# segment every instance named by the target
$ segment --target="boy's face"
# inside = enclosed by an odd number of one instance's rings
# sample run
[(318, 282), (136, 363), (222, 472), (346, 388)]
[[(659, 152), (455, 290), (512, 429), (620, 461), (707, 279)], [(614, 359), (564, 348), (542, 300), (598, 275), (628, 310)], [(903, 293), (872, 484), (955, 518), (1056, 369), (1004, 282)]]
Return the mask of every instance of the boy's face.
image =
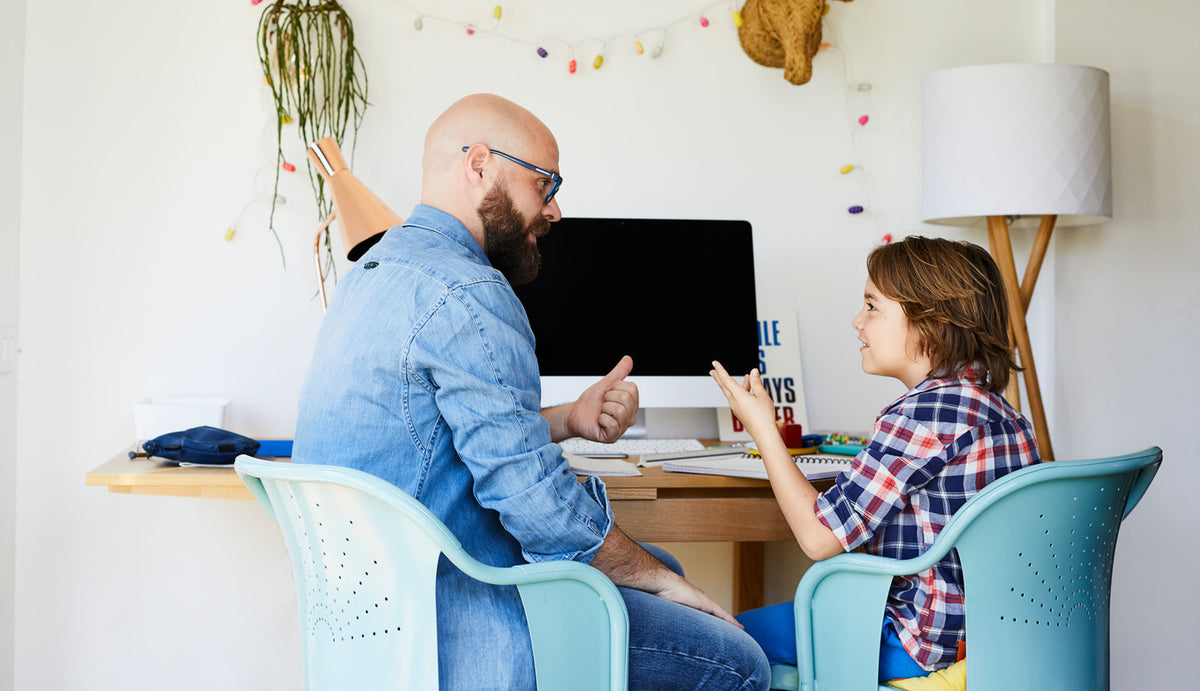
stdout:
[(868, 278), (864, 292), (864, 305), (851, 324), (859, 334), (863, 370), (870, 374), (897, 378), (910, 389), (925, 380), (932, 367), (929, 357), (917, 353), (917, 333), (908, 320), (901, 305), (887, 297)]

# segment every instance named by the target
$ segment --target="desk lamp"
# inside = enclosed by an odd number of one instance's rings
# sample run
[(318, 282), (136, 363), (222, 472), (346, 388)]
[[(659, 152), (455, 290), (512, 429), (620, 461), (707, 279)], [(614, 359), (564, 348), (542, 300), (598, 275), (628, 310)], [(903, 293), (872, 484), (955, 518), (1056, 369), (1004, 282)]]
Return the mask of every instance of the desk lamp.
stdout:
[(389, 208), (350, 172), (335, 139), (322, 137), (308, 146), (307, 156), (329, 186), (333, 204), (333, 211), (319, 227), (314, 243), (314, 256), (319, 283), (323, 311), (328, 307), (320, 254), (320, 244), (325, 231), (333, 220), (337, 218), (348, 260), (354, 262), (380, 239), (386, 230), (402, 223), (401, 217)]
[[(1022, 367), (1030, 414), (1043, 459), (1054, 459), (1025, 317), (1054, 226), (1091, 225), (1111, 219), (1112, 197), (1108, 73), (1094, 67), (1053, 64), (996, 64), (954, 68), (927, 74), (923, 83), (923, 219), (929, 223), (961, 226), (986, 224), (992, 253), (1003, 278), (1010, 311), (1011, 333)], [(1037, 226), (1037, 234), (1022, 280), (1018, 283), (1009, 230)], [(1006, 393), (1010, 402), (1019, 407), (1019, 387), (1014, 376)]]

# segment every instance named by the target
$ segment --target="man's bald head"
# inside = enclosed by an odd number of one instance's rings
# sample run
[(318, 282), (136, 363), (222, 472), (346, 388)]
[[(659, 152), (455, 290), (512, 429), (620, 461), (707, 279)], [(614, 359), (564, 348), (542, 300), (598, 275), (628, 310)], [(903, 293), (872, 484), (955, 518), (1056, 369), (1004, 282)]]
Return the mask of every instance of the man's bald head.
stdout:
[(426, 136), (422, 165), (425, 176), (436, 175), (461, 159), (461, 148), (475, 143), (486, 143), (490, 148), (512, 153), (519, 157), (527, 156), (536, 162), (543, 149), (549, 148), (553, 163), (557, 165), (557, 145), (550, 130), (532, 113), (507, 99), (491, 94), (475, 94), (463, 98), (456, 102), (434, 121)]

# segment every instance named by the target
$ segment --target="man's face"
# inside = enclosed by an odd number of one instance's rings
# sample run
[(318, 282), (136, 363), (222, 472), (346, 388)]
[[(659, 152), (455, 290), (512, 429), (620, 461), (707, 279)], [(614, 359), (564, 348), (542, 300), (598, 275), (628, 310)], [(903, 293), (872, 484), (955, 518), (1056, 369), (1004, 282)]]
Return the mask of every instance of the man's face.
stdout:
[(536, 213), (531, 221), (527, 221), (518, 210), (508, 190), (504, 179), (500, 179), (487, 194), (477, 210), (483, 225), (484, 235), (484, 251), (492, 265), (504, 275), (513, 286), (531, 282), (536, 276), (540, 267), (541, 257), (535, 240), (545, 235), (550, 229), (550, 220)]

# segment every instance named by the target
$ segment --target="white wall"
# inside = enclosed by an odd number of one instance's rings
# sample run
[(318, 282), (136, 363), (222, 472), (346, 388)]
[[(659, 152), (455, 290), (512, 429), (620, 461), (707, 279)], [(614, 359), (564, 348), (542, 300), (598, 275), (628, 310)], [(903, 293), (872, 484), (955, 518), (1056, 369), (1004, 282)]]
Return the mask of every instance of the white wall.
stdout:
[[(307, 255), (315, 222), (306, 181), (286, 178), (278, 223), (289, 265), (285, 271), (265, 223), (265, 204), (249, 202), (270, 192), (274, 130), (253, 44), (259, 9), (247, 3), (62, 2), (27, 6), (20, 248), (21, 426), (17, 453), (16, 688), (42, 689), (172, 688), (293, 689), (299, 685), (294, 596), (282, 543), (266, 516), (250, 502), (116, 496), (83, 485), (83, 474), (131, 443), (131, 403), (148, 395), (219, 394), (234, 398), (226, 426), (259, 436), (290, 436), (298, 391), (320, 320)], [(566, 8), (544, 0), (505, 3), (504, 30), (522, 38), (610, 36), (682, 18), (658, 61), (632, 55), (630, 35), (610, 43), (602, 70), (591, 70), (591, 51), (580, 45), (578, 75), (567, 75), (557, 42), (546, 41), (556, 58), (542, 61), (526, 46), (429, 20), (418, 33), (407, 10), (389, 1), (348, 0), (371, 81), (371, 101), (354, 165), (355, 173), (403, 215), (417, 198), (420, 139), (432, 118), (459, 95), (483, 90), (501, 93), (536, 111), (558, 135), (566, 184), (559, 199), (567, 214), (747, 218), (754, 224), (762, 310), (799, 310), (810, 420), (819, 428), (864, 429), (899, 386), (862, 375), (849, 321), (858, 306), (865, 254), (885, 232), (946, 232), (919, 224), (920, 76), (931, 70), (964, 64), (1044, 59), (1052, 19), (1038, 0), (835, 3), (829, 19), (840, 52), (823, 53), (811, 83), (797, 87), (742, 55), (724, 3), (621, 1)], [(1082, 414), (1103, 396), (1077, 401), (1074, 387), (1093, 377), (1040, 358), (1039, 370), (1056, 372), (1057, 415), (1067, 415), (1055, 442), (1061, 456), (1090, 450), (1085, 430), (1109, 429), (1108, 417)], [(714, 596), (729, 603), (728, 545), (685, 549), (685, 563)], [(1126, 235), (1058, 249), (1056, 280), (1071, 292), (1072, 263), (1089, 257), (1118, 263), (1115, 241), (1137, 245)], [(492, 2), (406, 0), (408, 4), (488, 27)], [(1132, 604), (1145, 596), (1123, 560), (1115, 628), (1143, 625)], [(1110, 377), (1131, 401), (1160, 396), (1131, 372)], [(1077, 341), (1109, 321), (1082, 322), (1058, 321), (1059, 347)], [(1147, 298), (1148, 269), (1115, 292)], [(842, 56), (871, 92), (848, 92)], [(849, 161), (869, 171), (869, 198), (860, 178), (836, 172)], [(1152, 194), (1182, 198), (1182, 182), (1159, 183)], [(852, 218), (844, 209), (865, 200), (872, 213)], [(853, 120), (866, 112), (872, 122), (858, 132), (856, 157)], [(221, 235), (240, 214), (238, 237), (228, 244)], [(1053, 301), (1055, 287), (1044, 283), (1038, 299)], [(1185, 636), (1158, 642), (1182, 652)], [(701, 9), (713, 20), (706, 30), (695, 23)], [(1082, 238), (1117, 234), (1113, 224)], [(291, 159), (300, 162), (300, 144), (288, 142)], [(1197, 580), (1194, 561), (1180, 581)], [(1185, 218), (1168, 231), (1182, 238)], [(947, 231), (982, 242), (983, 235)], [(1119, 659), (1118, 679), (1131, 667)]]
[(1200, 235), (1200, 212), (1195, 203), (1200, 177), (1200, 55), (1193, 29), (1200, 25), (1200, 4), (1159, 0), (1131, 5), (1113, 1), (1059, 0), (1056, 20), (1058, 61), (1096, 65), (1110, 71), (1114, 157), (1114, 220), (1102, 226), (1060, 233), (1057, 239), (1057, 344), (1059, 407), (1056, 443), (1067, 457), (1100, 455), (1117, 450), (1132, 450), (1156, 444), (1164, 449), (1164, 463), (1145, 499), (1123, 526), (1114, 573), (1112, 648), (1113, 689), (1195, 688), (1194, 655), (1200, 641), (1195, 625), (1200, 615), (1200, 524), (1195, 519), (1200, 472), (1195, 450), (1200, 411), (1194, 395), (1200, 379), (1196, 342), (1200, 337)]
[[(0, 159), (0, 348), (15, 342), (17, 318), (18, 264), (18, 229), (20, 202), (22, 82), (24, 62), (25, 0), (0, 0), (0, 15), (6, 19), (0, 26), (0, 95), (0, 150), (5, 153)], [(14, 358), (10, 356), (7, 362), (0, 352), (0, 689), (11, 688), (13, 679), (14, 586), (15, 572), (17, 445), (17, 381)]]

